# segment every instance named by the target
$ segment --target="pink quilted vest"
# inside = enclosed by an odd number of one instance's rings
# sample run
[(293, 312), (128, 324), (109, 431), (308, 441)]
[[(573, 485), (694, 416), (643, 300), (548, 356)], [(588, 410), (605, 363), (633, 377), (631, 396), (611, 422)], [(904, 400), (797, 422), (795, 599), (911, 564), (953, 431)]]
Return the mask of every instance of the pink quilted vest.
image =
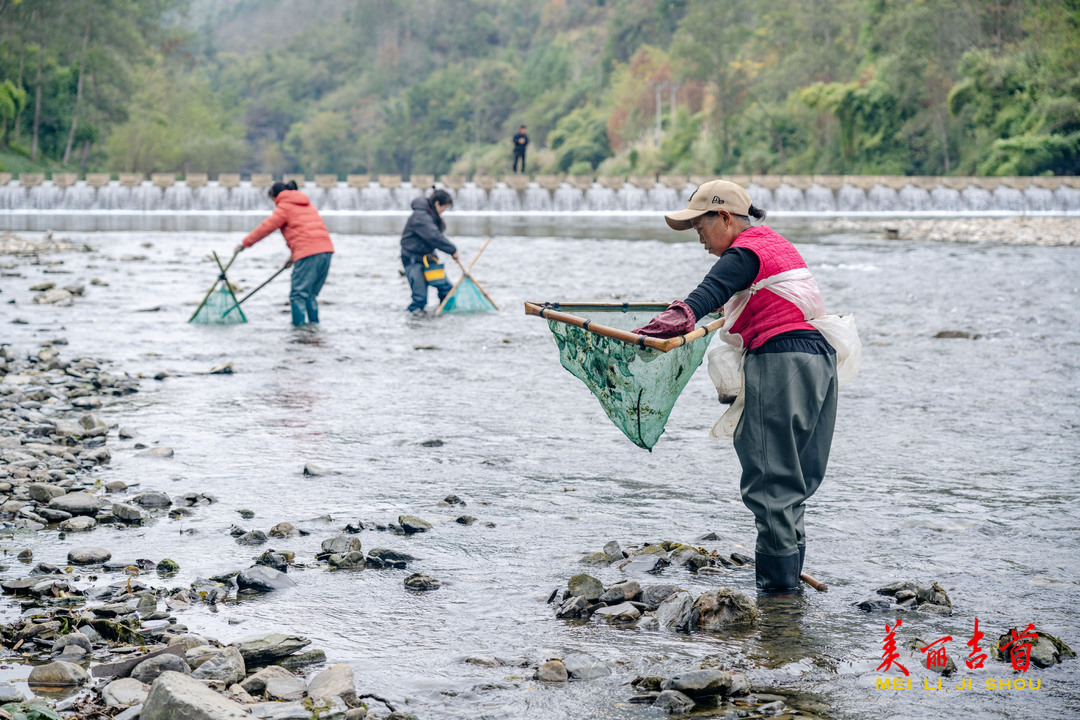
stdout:
[[(803, 311), (791, 302), (766, 289), (762, 289), (754, 294), (732, 328), (730, 333), (741, 335), (744, 348), (750, 350), (756, 349), (775, 336), (794, 330), (807, 329), (814, 330), (813, 326), (805, 322)], [(755, 226), (741, 233), (731, 246), (751, 249), (759, 259), (760, 267), (754, 283), (785, 271), (806, 267), (804, 260), (791, 243), (767, 226)]]

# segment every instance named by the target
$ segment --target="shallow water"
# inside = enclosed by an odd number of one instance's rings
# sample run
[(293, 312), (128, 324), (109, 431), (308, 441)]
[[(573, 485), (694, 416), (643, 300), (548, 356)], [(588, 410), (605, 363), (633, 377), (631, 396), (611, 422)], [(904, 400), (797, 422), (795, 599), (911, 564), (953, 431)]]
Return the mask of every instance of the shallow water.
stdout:
[[(0, 337), (21, 352), (57, 336), (69, 339), (64, 356), (111, 358), (122, 370), (146, 375), (141, 392), (105, 405), (100, 415), (139, 434), (135, 441), (110, 440), (114, 460), (97, 475), (168, 492), (207, 491), (220, 500), (186, 520), (58, 538), (53, 530), (0, 541), (8, 552), (30, 546), (37, 561), (61, 563), (72, 545), (101, 544), (119, 558), (174, 558), (182, 570), (169, 586), (244, 567), (261, 549), (237, 546), (227, 532), (231, 524), (265, 531), (283, 519), (313, 532), (309, 537), (268, 543), (310, 561), (322, 541), (353, 520), (386, 522), (413, 513), (435, 524), (435, 531), (407, 538), (367, 530), (358, 536), (364, 546), (400, 549), (420, 558), (408, 571), (329, 572), (321, 567), (290, 571), (299, 587), (210, 611), (197, 607), (178, 616), (190, 628), (228, 641), (255, 632), (283, 630), (305, 634), (334, 661), (353, 665), (360, 688), (406, 705), (421, 718), (655, 717), (653, 709), (623, 704), (636, 673), (665, 674), (711, 661), (747, 671), (754, 683), (812, 693), (839, 718), (975, 715), (1064, 717), (1080, 711), (1080, 660), (1027, 674), (1042, 679), (1040, 691), (986, 691), (982, 679), (1012, 676), (1007, 663), (969, 672), (963, 661), (975, 616), (986, 639), (1029, 622), (1080, 649), (1077, 482), (1080, 478), (1080, 250), (1065, 248), (947, 245), (814, 233), (798, 222), (776, 224), (802, 251), (832, 311), (855, 312), (865, 346), (862, 375), (842, 392), (829, 475), (808, 509), (808, 571), (828, 583), (831, 591), (769, 606), (759, 630), (730, 636), (625, 630), (557, 621), (544, 599), (571, 575), (586, 569), (609, 584), (621, 571), (583, 568), (577, 560), (608, 542), (691, 541), (710, 531), (752, 548), (754, 522), (738, 497), (739, 464), (731, 447), (706, 438), (721, 409), (703, 369), (690, 381), (651, 455), (625, 440), (583, 385), (561, 368), (546, 322), (522, 315), (523, 300), (669, 300), (686, 296), (711, 264), (697, 244), (638, 219), (609, 229), (575, 220), (475, 225), (463, 218), (450, 227), (468, 261), (489, 232), (498, 233), (473, 273), (504, 311), (499, 314), (412, 319), (403, 312), (409, 291), (398, 271), (397, 231), (379, 224), (367, 235), (341, 235), (322, 301), (323, 326), (316, 335), (290, 330), (284, 277), (246, 303), (247, 326), (206, 327), (185, 323), (216, 274), (206, 253), (231, 249), (238, 234), (72, 233), (98, 252), (45, 257), (64, 265), (18, 265), (23, 278), (2, 277)], [(911, 691), (876, 690), (884, 627), (895, 615), (865, 614), (850, 605), (894, 579), (943, 584), (956, 609), (949, 619), (905, 613), (898, 640), (954, 638), (947, 648), (962, 671), (938, 691), (921, 689), (926, 670), (904, 649), (901, 659), (914, 677)], [(534, 682), (528, 669), (467, 665), (468, 655), (522, 656), (534, 662), (584, 650), (613, 665), (609, 678), (550, 687)], [(275, 236), (240, 257), (229, 276), (252, 288), (284, 261), (283, 244)], [(31, 305), (28, 287), (42, 280), (87, 282), (87, 294), (69, 308)], [(752, 593), (752, 571), (700, 578), (671, 567), (658, 579), (698, 593), (719, 584)], [(439, 591), (413, 596), (401, 581), (415, 569), (445, 581)], [(452, 521), (462, 510), (435, 507), (447, 493), (458, 493), (481, 522), (465, 528)], [(134, 442), (172, 446), (174, 459), (135, 457)], [(340, 473), (314, 479), (300, 474), (306, 461)], [(940, 329), (978, 333), (976, 340), (933, 339)], [(232, 360), (234, 375), (205, 375), (212, 366)], [(8, 622), (19, 609), (7, 598), (0, 606)], [(962, 677), (973, 677), (973, 690), (952, 690)], [(239, 508), (253, 509), (256, 519), (240, 520)], [(14, 562), (4, 578), (27, 570)], [(438, 437), (441, 448), (417, 444)]]

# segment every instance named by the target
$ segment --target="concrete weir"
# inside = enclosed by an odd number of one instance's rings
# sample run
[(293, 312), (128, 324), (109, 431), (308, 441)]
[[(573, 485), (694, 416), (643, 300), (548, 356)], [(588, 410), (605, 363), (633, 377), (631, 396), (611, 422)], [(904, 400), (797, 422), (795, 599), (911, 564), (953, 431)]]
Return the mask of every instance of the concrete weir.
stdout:
[[(54, 173), (50, 179), (40, 173), (0, 174), (0, 230), (56, 230), (237, 231), (249, 229), (253, 219), (265, 215), (273, 206), (265, 191), (275, 178), (268, 174), (222, 173), (212, 180), (202, 172), (181, 177), (168, 173), (110, 175), (90, 172), (83, 180), (73, 173)], [(671, 175), (621, 177), (492, 175), (450, 176), (349, 175), (343, 180), (334, 175), (316, 174), (310, 181), (304, 175), (289, 175), (281, 179), (295, 181), (323, 214), (331, 231), (350, 232), (358, 219), (376, 214), (392, 215), (409, 212), (409, 202), (434, 185), (446, 188), (455, 198), (455, 212), (484, 215), (591, 213), (596, 214), (654, 213), (681, 208), (697, 186), (712, 177)], [(748, 188), (756, 204), (776, 215), (837, 216), (910, 216), (1080, 215), (1080, 177), (960, 177), (743, 175), (726, 177)]]

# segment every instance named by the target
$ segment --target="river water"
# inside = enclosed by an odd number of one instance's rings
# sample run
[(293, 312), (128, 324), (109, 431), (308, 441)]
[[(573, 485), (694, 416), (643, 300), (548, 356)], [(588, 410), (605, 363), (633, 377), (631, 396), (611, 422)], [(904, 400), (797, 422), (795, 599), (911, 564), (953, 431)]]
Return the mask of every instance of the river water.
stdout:
[[(257, 550), (233, 543), (230, 524), (264, 531), (285, 520), (313, 534), (267, 546), (292, 550), (311, 567), (290, 571), (298, 587), (211, 610), (199, 606), (179, 615), (189, 629), (225, 640), (274, 629), (305, 634), (334, 661), (353, 665), (361, 691), (379, 693), (424, 718), (644, 718), (656, 711), (626, 703), (636, 674), (670, 674), (708, 662), (745, 671), (756, 685), (808, 693), (836, 718), (953, 716), (1064, 717), (1080, 713), (1080, 659), (1027, 674), (1042, 681), (1039, 690), (986, 690), (984, 679), (1013, 677), (1006, 662), (970, 672), (964, 663), (976, 616), (987, 647), (999, 633), (1031, 623), (1080, 649), (1080, 512), (1077, 508), (1080, 469), (1080, 249), (936, 244), (812, 230), (806, 220), (775, 223), (802, 251), (832, 311), (855, 312), (864, 344), (863, 374), (843, 391), (828, 477), (808, 508), (808, 571), (829, 584), (830, 592), (767, 606), (759, 629), (733, 635), (686, 635), (559, 622), (544, 600), (576, 572), (591, 571), (608, 584), (622, 576), (617, 568), (588, 569), (577, 561), (613, 539), (625, 546), (665, 540), (691, 542), (709, 532), (752, 547), (753, 521), (738, 495), (739, 464), (731, 447), (706, 438), (721, 409), (703, 369), (690, 381), (651, 455), (625, 440), (583, 385), (561, 368), (546, 322), (523, 315), (523, 300), (667, 300), (685, 297), (711, 265), (697, 243), (648, 220), (559, 219), (518, 222), (447, 216), (466, 261), (492, 233), (494, 239), (473, 272), (503, 310), (499, 314), (412, 319), (404, 311), (409, 291), (398, 271), (398, 218), (377, 220), (366, 235), (335, 235), (337, 251), (322, 298), (322, 328), (315, 334), (290, 329), (284, 277), (245, 304), (250, 323), (220, 328), (185, 322), (216, 275), (208, 251), (228, 254), (239, 234), (71, 233), (96, 251), (45, 257), (63, 265), (20, 265), (2, 283), (0, 340), (24, 352), (51, 338), (66, 337), (65, 356), (107, 358), (123, 370), (145, 375), (140, 393), (108, 403), (99, 414), (138, 435), (134, 440), (110, 440), (114, 460), (97, 475), (165, 492), (210, 492), (220, 500), (192, 518), (62, 538), (49, 530), (0, 541), (9, 552), (30, 546), (37, 560), (62, 564), (68, 548), (89, 543), (111, 549), (115, 558), (173, 558), (182, 568), (168, 586), (246, 567)], [(885, 627), (896, 615), (866, 614), (851, 605), (896, 579), (941, 584), (953, 599), (953, 617), (904, 613), (899, 643), (952, 636), (947, 650), (961, 670), (937, 691), (922, 688), (930, 673), (904, 648), (900, 660), (913, 674), (911, 690), (877, 690)], [(387, 523), (401, 514), (418, 514), (436, 528), (409, 538), (367, 529), (358, 536), (366, 549), (385, 546), (418, 556), (409, 571), (330, 572), (312, 561), (320, 543), (350, 522)], [(592, 654), (613, 667), (608, 678), (555, 686), (532, 682), (530, 669), (466, 664), (467, 656), (521, 657), (535, 663), (576, 650)], [(238, 258), (229, 276), (248, 289), (273, 272), (286, 255), (276, 235)], [(671, 567), (659, 579), (698, 593), (721, 584), (753, 594), (752, 570), (702, 578)], [(72, 308), (31, 305), (29, 286), (42, 281), (88, 284)], [(416, 596), (403, 590), (402, 579), (415, 569), (444, 581), (442, 589)], [(173, 459), (136, 457), (135, 442), (175, 448)], [(450, 492), (468, 501), (464, 510), (435, 505)], [(338, 473), (308, 478), (300, 471), (308, 461)], [(935, 339), (942, 329), (973, 333), (976, 339)], [(233, 361), (233, 375), (207, 375), (212, 365)], [(19, 611), (11, 599), (0, 602), (7, 622)], [(452, 521), (463, 511), (481, 520), (470, 527)], [(974, 689), (951, 689), (967, 676)]]

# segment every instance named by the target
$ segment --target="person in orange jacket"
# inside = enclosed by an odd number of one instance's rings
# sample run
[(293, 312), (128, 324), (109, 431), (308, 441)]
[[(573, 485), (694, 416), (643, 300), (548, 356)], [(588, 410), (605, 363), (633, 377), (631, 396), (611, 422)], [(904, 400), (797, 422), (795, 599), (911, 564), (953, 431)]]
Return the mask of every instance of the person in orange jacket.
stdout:
[(236, 246), (235, 252), (242, 252), (280, 228), (291, 254), (288, 264), (292, 266), (290, 301), (293, 327), (319, 323), (317, 298), (327, 276), (334, 248), (328, 231), (317, 210), (306, 195), (298, 190), (295, 181), (273, 183), (268, 193), (276, 205), (275, 211)]

